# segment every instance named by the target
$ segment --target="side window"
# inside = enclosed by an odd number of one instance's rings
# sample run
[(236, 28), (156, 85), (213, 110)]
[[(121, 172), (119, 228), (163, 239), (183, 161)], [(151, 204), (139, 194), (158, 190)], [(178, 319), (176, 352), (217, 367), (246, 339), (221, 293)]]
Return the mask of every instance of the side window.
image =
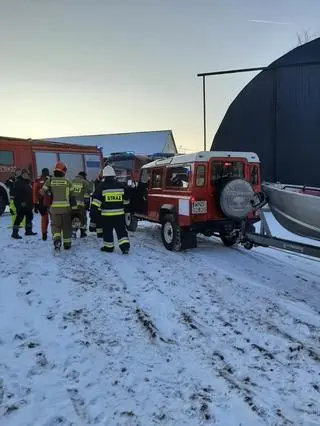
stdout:
[(196, 171), (196, 186), (198, 187), (202, 187), (205, 185), (205, 181), (206, 169), (204, 165), (198, 165)]
[(48, 152), (37, 152), (33, 153), (35, 154), (36, 163), (37, 171), (36, 169), (37, 176), (40, 176), (43, 168), (48, 168), (50, 172), (51, 174), (51, 172), (54, 167), (54, 166), (57, 161), (57, 155), (56, 153)]
[(259, 175), (258, 168), (255, 164), (254, 166), (250, 166), (250, 183), (253, 185), (257, 185), (259, 182)]
[(162, 186), (162, 170), (154, 170), (152, 174), (152, 188), (161, 188)]
[(143, 183), (147, 184), (149, 182), (150, 178), (150, 170), (148, 169), (143, 169), (140, 176), (140, 182)]
[(182, 188), (188, 188), (189, 186), (189, 178), (191, 170), (191, 166), (189, 165), (180, 165), (182, 166), (178, 166), (168, 167), (166, 173), (166, 187), (171, 188), (181, 189)]
[(14, 164), (14, 161), (13, 152), (9, 151), (0, 151), (0, 165), (10, 166)]

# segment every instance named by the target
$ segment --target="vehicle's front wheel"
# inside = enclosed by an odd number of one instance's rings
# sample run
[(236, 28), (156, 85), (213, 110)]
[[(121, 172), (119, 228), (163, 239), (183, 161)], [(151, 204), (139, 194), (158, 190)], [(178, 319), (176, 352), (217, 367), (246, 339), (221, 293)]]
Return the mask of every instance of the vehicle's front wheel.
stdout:
[(0, 217), (5, 211), (7, 203), (7, 199), (0, 193)]
[(180, 251), (182, 246), (182, 230), (177, 224), (173, 215), (171, 214), (166, 214), (163, 219), (162, 224), (161, 233), (162, 241), (167, 250), (174, 251)]
[(127, 230), (134, 232), (136, 231), (138, 224), (138, 220), (136, 216), (133, 215), (135, 214), (129, 213), (125, 213), (125, 221)]
[(230, 234), (220, 233), (220, 236), (221, 240), (225, 246), (230, 247), (234, 246), (237, 243), (238, 239), (236, 235)]

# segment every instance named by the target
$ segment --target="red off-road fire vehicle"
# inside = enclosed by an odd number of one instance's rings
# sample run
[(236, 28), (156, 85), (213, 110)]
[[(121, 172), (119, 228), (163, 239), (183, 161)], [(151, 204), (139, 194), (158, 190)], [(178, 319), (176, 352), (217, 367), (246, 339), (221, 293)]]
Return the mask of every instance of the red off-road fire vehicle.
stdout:
[(237, 243), (245, 232), (253, 231), (253, 224), (260, 220), (259, 216), (253, 207), (261, 190), (260, 185), (260, 164), (258, 156), (254, 153), (242, 152), (227, 152), (209, 151), (183, 155), (178, 155), (170, 158), (157, 160), (147, 164), (141, 168), (139, 181), (137, 187), (133, 190), (129, 211), (126, 215), (127, 227), (130, 231), (135, 231), (139, 220), (145, 220), (161, 224), (161, 235), (164, 246), (169, 250), (177, 251), (197, 246), (196, 234), (202, 234), (208, 236), (218, 236), (226, 246), (231, 246)]

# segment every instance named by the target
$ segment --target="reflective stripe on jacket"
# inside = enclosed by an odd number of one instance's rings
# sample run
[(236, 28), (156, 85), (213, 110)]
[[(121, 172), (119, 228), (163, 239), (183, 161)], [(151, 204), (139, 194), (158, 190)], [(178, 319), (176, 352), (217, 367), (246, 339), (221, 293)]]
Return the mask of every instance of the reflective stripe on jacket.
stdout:
[(100, 213), (102, 217), (111, 217), (123, 215), (125, 214), (124, 205), (128, 202), (127, 197), (127, 192), (125, 187), (121, 183), (116, 180), (109, 180), (107, 179), (100, 184), (96, 190), (93, 196), (92, 204), (93, 208), (100, 210), (101, 208), (101, 213)]
[(70, 212), (71, 208), (77, 208), (77, 206), (72, 187), (72, 183), (64, 177), (53, 177), (47, 179), (40, 192), (41, 194), (51, 192), (53, 201), (51, 205), (51, 211), (62, 214)]
[(72, 181), (72, 187), (74, 195), (76, 199), (78, 207), (79, 206), (85, 206), (90, 200), (90, 183), (81, 176), (77, 175)]

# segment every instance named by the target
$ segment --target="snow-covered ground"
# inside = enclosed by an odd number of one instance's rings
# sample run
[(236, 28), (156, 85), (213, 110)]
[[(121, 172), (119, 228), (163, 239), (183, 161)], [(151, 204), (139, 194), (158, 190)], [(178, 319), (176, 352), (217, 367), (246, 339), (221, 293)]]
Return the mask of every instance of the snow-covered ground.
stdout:
[[(43, 242), (39, 236), (16, 241), (10, 238), (9, 216), (0, 217), (0, 426), (104, 425), (223, 425), (227, 426), (276, 425), (320, 425), (320, 261), (263, 247), (249, 251), (242, 248), (226, 248), (216, 239), (199, 238), (199, 248), (183, 253), (171, 253), (162, 246), (158, 225), (141, 224), (135, 234), (131, 234), (132, 251), (127, 258), (118, 253), (108, 254), (99, 252), (100, 243), (92, 233), (86, 240), (76, 240), (71, 251), (54, 256), (51, 241)], [(272, 229), (279, 236), (289, 236), (271, 217)], [(39, 216), (34, 226), (39, 232)]]

